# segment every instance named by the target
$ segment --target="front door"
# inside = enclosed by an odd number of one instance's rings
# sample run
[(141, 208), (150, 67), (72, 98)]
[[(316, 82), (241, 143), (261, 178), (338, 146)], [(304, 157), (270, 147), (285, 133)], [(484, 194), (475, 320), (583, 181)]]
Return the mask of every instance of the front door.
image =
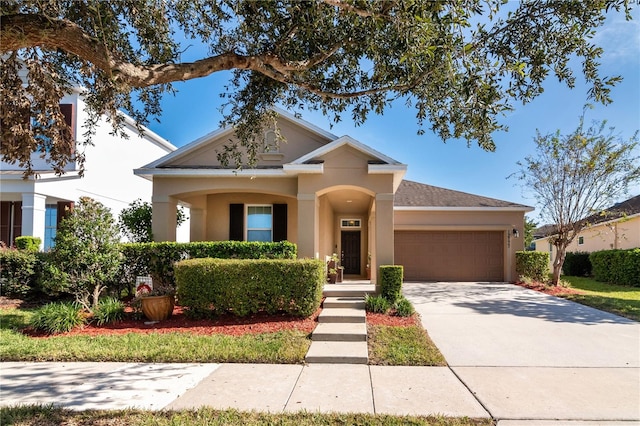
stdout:
[(342, 249), (341, 258), (341, 264), (344, 268), (344, 274), (352, 274), (361, 275), (361, 265), (360, 261), (361, 257), (361, 235), (360, 231), (341, 231), (341, 245)]

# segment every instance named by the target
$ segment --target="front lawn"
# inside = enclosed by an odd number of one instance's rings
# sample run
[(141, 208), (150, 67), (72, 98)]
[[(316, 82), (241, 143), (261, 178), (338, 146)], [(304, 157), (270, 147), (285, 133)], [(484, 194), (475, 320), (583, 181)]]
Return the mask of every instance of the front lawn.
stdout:
[[(101, 334), (99, 328), (93, 327), (91, 331), (98, 334), (71, 333), (59, 335), (34, 337), (25, 333), (29, 320), (33, 314), (33, 309), (12, 308), (0, 310), (0, 361), (103, 361), (126, 362), (178, 362), (303, 364), (310, 343), (308, 323), (301, 329), (282, 330), (275, 332), (254, 333), (231, 335), (224, 332), (202, 334), (195, 332), (202, 327), (202, 322), (194, 323), (194, 327), (185, 326), (182, 331), (166, 332), (144, 330), (143, 320), (132, 322), (139, 324), (140, 332), (131, 327), (131, 321), (126, 322), (126, 333), (110, 334)], [(444, 359), (416, 318), (404, 318), (380, 315), (368, 329), (370, 365), (446, 365)], [(263, 324), (243, 325), (244, 328), (260, 328)], [(228, 332), (232, 327), (220, 327)], [(396, 323), (405, 325), (396, 327)], [(301, 323), (309, 320), (300, 319)]]
[(561, 295), (561, 297), (592, 307), (638, 321), (640, 321), (640, 288), (608, 284), (596, 281), (591, 278), (567, 276), (563, 276), (562, 279), (570, 283), (572, 288), (579, 290), (581, 294), (575, 294)]
[(489, 426), (493, 424), (491, 419), (474, 419), (437, 416), (422, 417), (412, 416), (398, 416), (365, 414), (317, 413), (304, 412), (296, 413), (279, 413), (275, 414), (255, 412), (242, 412), (235, 410), (217, 410), (206, 408), (195, 410), (154, 412), (135, 410), (113, 411), (85, 411), (81, 412), (49, 407), (28, 406), (22, 407), (0, 408), (0, 424), (53, 426), (62, 424), (77, 425), (135, 426), (139, 425), (170, 426), (174, 425), (189, 426), (203, 425), (216, 426), (252, 425), (256, 426), (279, 425), (283, 426), (342, 425), (367, 425), (394, 426), (398, 425), (435, 426)]

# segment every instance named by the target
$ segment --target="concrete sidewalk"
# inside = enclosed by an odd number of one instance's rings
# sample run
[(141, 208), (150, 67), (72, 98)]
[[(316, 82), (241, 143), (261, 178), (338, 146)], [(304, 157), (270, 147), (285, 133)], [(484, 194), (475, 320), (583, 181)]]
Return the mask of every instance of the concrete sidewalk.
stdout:
[(490, 418), (489, 414), (447, 367), (391, 367), (343, 364), (339, 365), (320, 364), (306, 365), (230, 364), (156, 364), (134, 363), (38, 363), (9, 362), (0, 364), (0, 406), (12, 406), (18, 404), (54, 404), (77, 410), (138, 408), (151, 410), (174, 409), (188, 409), (206, 406), (220, 409), (231, 408), (247, 411), (254, 410), (268, 412), (293, 412), (302, 410), (326, 412), (381, 413), (399, 415), (429, 415), (438, 414), (461, 417)]

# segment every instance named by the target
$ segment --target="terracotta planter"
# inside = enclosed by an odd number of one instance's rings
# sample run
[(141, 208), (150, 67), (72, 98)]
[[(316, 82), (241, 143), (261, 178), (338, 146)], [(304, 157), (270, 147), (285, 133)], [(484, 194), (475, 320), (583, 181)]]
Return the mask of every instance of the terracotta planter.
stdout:
[(334, 284), (336, 283), (337, 275), (336, 273), (329, 273), (328, 276), (328, 281), (330, 284)]
[(167, 319), (171, 316), (174, 307), (175, 299), (173, 295), (164, 295), (162, 296), (146, 296), (141, 299), (142, 305), (142, 311), (147, 318), (152, 321), (159, 321)]

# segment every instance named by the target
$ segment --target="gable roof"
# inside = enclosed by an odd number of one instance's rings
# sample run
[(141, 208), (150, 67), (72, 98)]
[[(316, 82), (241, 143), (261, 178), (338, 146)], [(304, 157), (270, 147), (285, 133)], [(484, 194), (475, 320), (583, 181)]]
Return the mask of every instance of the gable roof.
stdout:
[[(586, 222), (589, 226), (593, 226), (604, 223), (615, 221), (621, 218), (628, 218), (628, 217), (640, 215), (640, 194), (623, 201), (615, 204), (599, 213), (592, 214), (581, 221), (582, 222)], [(557, 233), (556, 225), (546, 224), (535, 229), (533, 234), (535, 239), (539, 239), (548, 237)]]
[[(234, 131), (234, 127), (222, 127), (200, 137), (176, 150), (140, 168), (143, 169), (151, 169), (160, 168), (173, 161), (186, 156), (215, 139), (232, 134)], [(338, 138), (337, 136), (324, 130), (317, 126), (279, 108), (274, 107), (273, 109), (280, 117), (293, 123), (300, 127), (318, 135), (323, 138), (332, 141)]]
[(407, 180), (403, 180), (400, 185), (394, 197), (394, 208), (397, 210), (501, 210), (524, 211), (533, 211), (532, 207), (515, 203), (447, 189)]

